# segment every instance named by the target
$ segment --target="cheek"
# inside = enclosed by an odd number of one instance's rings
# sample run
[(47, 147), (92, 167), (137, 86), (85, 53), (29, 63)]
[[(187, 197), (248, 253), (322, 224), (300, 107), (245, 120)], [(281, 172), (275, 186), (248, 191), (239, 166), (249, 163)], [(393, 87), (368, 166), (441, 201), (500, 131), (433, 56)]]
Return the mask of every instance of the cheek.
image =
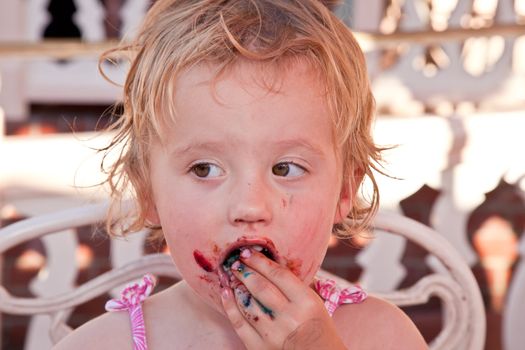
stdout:
[(167, 244), (169, 248), (172, 259), (177, 266), (180, 272), (186, 280), (203, 275), (204, 276), (212, 272), (216, 264), (217, 256), (213, 249), (215, 236), (213, 228), (218, 226), (211, 220), (195, 220), (195, 215), (185, 215), (182, 208), (172, 208), (161, 216), (162, 226)]
[(198, 235), (194, 230), (196, 225), (194, 221), (189, 219), (192, 216), (182, 215), (174, 209), (161, 214), (161, 222), (166, 242), (169, 248), (172, 259), (185, 279), (190, 274), (196, 274), (204, 271), (197, 263), (198, 260), (202, 266), (207, 266), (207, 262), (204, 255), (201, 251), (206, 244), (207, 238), (202, 234)]
[(220, 293), (220, 282), (218, 276), (214, 271), (217, 261), (217, 255), (214, 251), (213, 247), (210, 247), (210, 239), (204, 240), (199, 237), (198, 239), (191, 236), (176, 235), (167, 233), (166, 239), (170, 248), (170, 254), (182, 277), (194, 292), (202, 298), (209, 306), (213, 307), (219, 311), (221, 310)]
[(293, 234), (289, 235), (288, 248), (288, 258), (286, 262), (287, 267), (307, 283), (309, 283), (319, 268), (325, 256), (333, 224), (329, 214), (329, 210), (325, 210), (317, 206), (311, 208), (305, 205), (302, 210), (298, 211), (291, 221), (293, 227), (289, 229)]

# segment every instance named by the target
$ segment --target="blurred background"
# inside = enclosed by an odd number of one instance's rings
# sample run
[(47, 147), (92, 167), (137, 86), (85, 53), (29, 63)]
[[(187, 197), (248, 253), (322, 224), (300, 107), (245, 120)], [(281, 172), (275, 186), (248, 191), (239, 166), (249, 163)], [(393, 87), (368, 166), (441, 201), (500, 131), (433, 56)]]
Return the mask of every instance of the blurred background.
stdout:
[[(385, 146), (397, 146), (385, 153), (385, 171), (392, 177), (378, 176), (382, 209), (399, 212), (434, 228), (454, 245), (472, 269), (483, 295), (487, 318), (486, 349), (524, 349), (525, 333), (520, 328), (525, 322), (525, 263), (521, 257), (525, 252), (525, 139), (525, 0), (348, 0), (332, 8), (353, 30), (367, 56), (369, 71), (377, 104), (376, 142)], [(110, 84), (97, 72), (98, 55), (121, 39), (132, 37), (151, 0), (1, 0), (0, 5), (0, 227), (24, 218), (104, 199), (108, 192), (98, 185), (104, 179), (99, 166), (102, 155), (94, 151), (107, 145), (109, 135), (102, 133), (110, 118), (111, 106), (118, 105), (127, 65), (125, 61), (101, 64), (104, 71), (116, 84)], [(93, 239), (90, 228), (79, 230), (74, 249), (76, 273), (67, 281), (54, 280), (49, 261), (54, 251), (42, 240), (32, 241), (10, 250), (0, 258), (0, 277), (4, 286), (13, 294), (22, 296), (49, 295), (86, 281), (111, 267), (108, 257), (113, 252), (106, 238)], [(323, 268), (375, 291), (387, 291), (410, 285), (430, 272), (427, 256), (420, 248), (399, 240), (379, 242), (369, 249), (367, 239), (356, 239), (351, 246), (333, 240)], [(1, 349), (39, 349), (37, 321), (26, 317), (0, 314)], [(426, 305), (405, 309), (429, 342), (440, 331), (442, 310), (439, 301), (431, 299)], [(101, 313), (107, 295), (75, 309), (69, 323), (76, 326)], [(162, 248), (144, 246), (146, 252)]]

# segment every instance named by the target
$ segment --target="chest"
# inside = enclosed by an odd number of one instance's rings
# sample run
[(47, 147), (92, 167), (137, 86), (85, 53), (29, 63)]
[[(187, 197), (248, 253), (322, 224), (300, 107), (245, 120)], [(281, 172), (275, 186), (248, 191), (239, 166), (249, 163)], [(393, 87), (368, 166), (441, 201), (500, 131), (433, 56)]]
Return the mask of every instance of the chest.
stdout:
[(167, 349), (174, 350), (184, 350), (188, 349), (197, 350), (222, 349), (243, 350), (245, 347), (235, 333), (231, 330), (218, 325), (192, 322), (182, 319), (178, 319), (166, 327), (148, 327), (147, 334), (148, 349), (161, 350)]
[(148, 299), (143, 307), (145, 327), (148, 349), (158, 350), (169, 349), (206, 349), (245, 349), (242, 343), (226, 318), (207, 307), (204, 303), (180, 295), (176, 289), (155, 295)]

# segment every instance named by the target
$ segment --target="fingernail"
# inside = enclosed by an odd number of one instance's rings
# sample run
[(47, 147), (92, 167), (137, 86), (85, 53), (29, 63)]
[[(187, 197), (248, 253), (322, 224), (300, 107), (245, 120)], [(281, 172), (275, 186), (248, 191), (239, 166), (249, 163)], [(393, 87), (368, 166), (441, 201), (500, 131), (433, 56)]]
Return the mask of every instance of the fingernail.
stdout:
[(230, 290), (227, 288), (222, 288), (221, 293), (222, 297), (225, 299), (229, 298), (230, 294)]
[(245, 268), (245, 265), (241, 263), (241, 262), (237, 260), (231, 265), (231, 269), (239, 272), (243, 272)]
[(247, 248), (246, 248), (242, 250), (240, 255), (241, 257), (246, 259), (250, 257), (252, 254), (251, 250)]

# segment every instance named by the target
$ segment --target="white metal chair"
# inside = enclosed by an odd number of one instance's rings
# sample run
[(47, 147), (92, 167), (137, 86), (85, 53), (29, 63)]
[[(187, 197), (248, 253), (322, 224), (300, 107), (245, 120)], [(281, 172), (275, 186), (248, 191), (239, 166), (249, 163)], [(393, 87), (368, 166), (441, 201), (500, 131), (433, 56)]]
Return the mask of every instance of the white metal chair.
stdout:
[[(48, 254), (47, 271), (47, 279), (54, 278), (68, 279), (68, 283), (58, 283), (63, 288), (58, 292), (54, 281), (55, 291), (48, 290), (33, 298), (23, 298), (14, 296), (7, 291), (2, 283), (0, 287), (0, 312), (19, 315), (30, 315), (34, 318), (41, 318), (38, 330), (31, 329), (29, 336), (37, 339), (26, 339), (26, 349), (36, 348), (43, 349), (58, 341), (72, 330), (66, 323), (72, 309), (85, 302), (139, 277), (147, 272), (179, 278), (179, 273), (167, 255), (159, 254), (131, 257), (117, 254), (119, 244), (122, 250), (140, 255), (142, 250), (129, 248), (140, 246), (143, 242), (144, 233), (136, 235), (140, 239), (118, 240), (112, 241), (113, 249), (112, 259), (113, 269), (79, 286), (74, 286), (76, 272), (64, 272), (64, 266), (74, 265), (52, 258), (51, 251), (66, 253), (75, 245), (75, 228), (104, 220), (107, 204), (95, 204), (30, 218), (0, 229), (0, 255), (10, 248), (29, 240), (41, 237)], [(379, 212), (375, 219), (373, 226), (377, 235), (389, 234), (400, 235), (426, 249), (435, 257), (432, 265), (436, 272), (423, 278), (410, 288), (386, 293), (372, 293), (401, 306), (424, 304), (433, 296), (439, 297), (443, 302), (443, 327), (439, 334), (430, 345), (431, 349), (482, 350), (485, 338), (485, 314), (480, 292), (474, 277), (464, 260), (446, 240), (430, 228), (395, 213)], [(322, 270), (319, 274), (329, 274)]]

